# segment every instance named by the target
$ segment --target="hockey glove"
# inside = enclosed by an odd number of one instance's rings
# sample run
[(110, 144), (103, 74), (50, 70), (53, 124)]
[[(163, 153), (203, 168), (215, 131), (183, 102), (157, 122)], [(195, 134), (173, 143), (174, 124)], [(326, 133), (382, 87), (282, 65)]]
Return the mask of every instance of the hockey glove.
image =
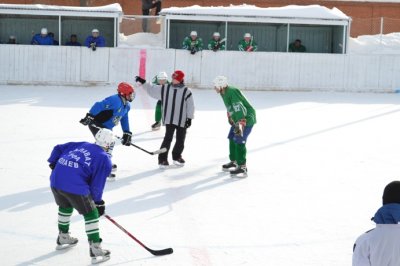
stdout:
[(235, 135), (243, 137), (243, 132), (244, 128), (246, 125), (246, 120), (244, 119), (243, 119), (239, 120), (239, 121), (235, 123), (234, 128), (234, 133)]
[(196, 48), (194, 47), (192, 48), (190, 53), (193, 54), (197, 53), (196, 52)]
[(90, 48), (91, 47), (93, 51), (96, 51), (96, 43), (94, 42), (90, 44)]
[(124, 132), (123, 135), (121, 143), (126, 146), (130, 146), (131, 144), (132, 133), (128, 131), (126, 132)]
[(140, 77), (141, 76), (136, 76), (135, 79), (136, 82), (140, 82), (142, 84), (146, 83), (146, 80)]
[(87, 113), (85, 117), (80, 120), (80, 123), (86, 126), (92, 124), (94, 121), (94, 117), (89, 113)]
[(185, 123), (185, 128), (189, 128), (191, 125), (191, 123), (192, 119), (188, 118), (187, 119)]
[(49, 166), (52, 171), (55, 167), (55, 163), (50, 163)]
[(99, 214), (99, 217), (103, 215), (105, 211), (105, 202), (102, 200), (98, 202), (95, 202), (95, 204)]

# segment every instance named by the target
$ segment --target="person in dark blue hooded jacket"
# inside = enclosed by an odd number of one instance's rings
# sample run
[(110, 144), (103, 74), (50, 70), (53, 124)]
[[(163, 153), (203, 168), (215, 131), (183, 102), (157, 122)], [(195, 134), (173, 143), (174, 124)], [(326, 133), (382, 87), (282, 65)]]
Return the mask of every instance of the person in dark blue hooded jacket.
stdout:
[(42, 27), (41, 32), (42, 33), (34, 35), (31, 41), (31, 44), (36, 45), (53, 45), (54, 43), (54, 39), (50, 36), (48, 34), (47, 28), (43, 28)]
[(106, 46), (106, 42), (104, 37), (102, 36), (100, 36), (99, 31), (98, 29), (93, 29), (92, 32), (92, 34), (86, 38), (85, 42), (85, 46), (92, 49), (94, 51), (95, 51), (97, 47), (104, 47)]
[(379, 208), (372, 219), (376, 223), (376, 227), (360, 236), (356, 241), (353, 248), (353, 253), (352, 266), (396, 266), (400, 265), (400, 181), (393, 181), (385, 187), (382, 199), (383, 206)]

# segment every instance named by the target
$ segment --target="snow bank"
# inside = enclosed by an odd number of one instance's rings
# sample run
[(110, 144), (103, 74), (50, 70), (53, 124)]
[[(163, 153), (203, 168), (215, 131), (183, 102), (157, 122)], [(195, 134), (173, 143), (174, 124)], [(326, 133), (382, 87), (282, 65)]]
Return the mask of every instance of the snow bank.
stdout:
[(356, 38), (350, 38), (349, 42), (349, 46), (348, 53), (353, 54), (400, 54), (400, 32), (395, 32), (397, 33), (392, 33), (384, 35), (363, 35)]
[(162, 34), (161, 32), (157, 34), (149, 33), (138, 33), (126, 36), (122, 33), (119, 34), (119, 43), (118, 47), (125, 47), (146, 48), (162, 48), (164, 47), (164, 43)]

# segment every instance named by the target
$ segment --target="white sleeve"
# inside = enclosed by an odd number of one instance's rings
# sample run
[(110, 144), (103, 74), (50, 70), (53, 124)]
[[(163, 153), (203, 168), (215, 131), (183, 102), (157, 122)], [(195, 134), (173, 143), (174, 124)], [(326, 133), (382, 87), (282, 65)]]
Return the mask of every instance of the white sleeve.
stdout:
[(148, 83), (146, 83), (142, 85), (142, 86), (147, 92), (150, 96), (158, 100), (161, 100), (161, 85), (152, 85)]
[(354, 248), (352, 262), (352, 266), (371, 266), (370, 257), (369, 237), (368, 233), (365, 233), (359, 237), (354, 245)]

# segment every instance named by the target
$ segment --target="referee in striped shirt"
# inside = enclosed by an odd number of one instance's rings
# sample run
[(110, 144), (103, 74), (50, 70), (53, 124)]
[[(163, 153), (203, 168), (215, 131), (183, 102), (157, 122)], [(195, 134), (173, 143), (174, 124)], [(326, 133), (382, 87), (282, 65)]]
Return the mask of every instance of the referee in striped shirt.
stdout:
[(159, 166), (161, 169), (169, 167), (168, 154), (175, 131), (176, 131), (176, 141), (172, 151), (172, 157), (174, 165), (183, 166), (186, 161), (182, 158), (187, 128), (191, 127), (191, 121), (194, 117), (194, 103), (192, 91), (184, 85), (184, 73), (177, 69), (172, 75), (172, 79), (171, 84), (159, 85), (151, 85), (139, 76), (136, 77), (136, 82), (140, 82), (146, 90), (150, 96), (162, 102), (162, 121), (166, 128), (164, 139), (161, 145), (161, 148), (166, 148), (167, 152), (159, 154)]

